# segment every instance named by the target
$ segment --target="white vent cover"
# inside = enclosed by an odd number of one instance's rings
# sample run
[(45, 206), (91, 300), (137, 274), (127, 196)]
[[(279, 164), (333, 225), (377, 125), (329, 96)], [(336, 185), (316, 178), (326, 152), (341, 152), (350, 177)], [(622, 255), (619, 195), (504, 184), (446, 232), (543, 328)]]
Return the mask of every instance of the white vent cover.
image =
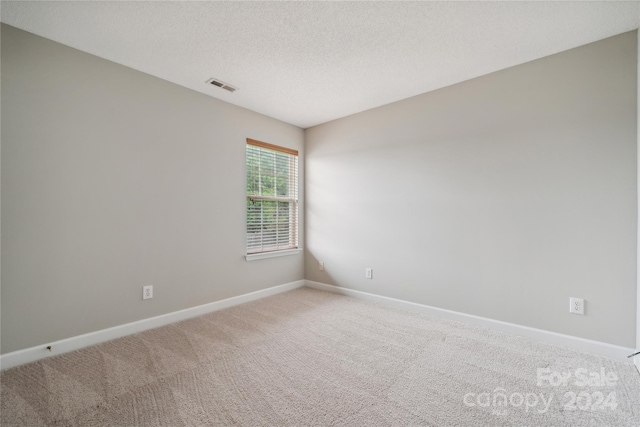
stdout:
[(230, 85), (219, 80), (214, 78), (210, 78), (210, 79), (206, 81), (206, 83), (226, 90), (230, 92), (233, 92), (237, 90), (237, 88)]

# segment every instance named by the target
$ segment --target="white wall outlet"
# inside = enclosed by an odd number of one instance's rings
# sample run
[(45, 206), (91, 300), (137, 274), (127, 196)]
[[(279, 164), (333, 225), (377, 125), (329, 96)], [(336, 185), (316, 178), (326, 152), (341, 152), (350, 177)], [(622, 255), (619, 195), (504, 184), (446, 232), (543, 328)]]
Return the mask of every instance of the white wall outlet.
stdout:
[(365, 277), (368, 279), (372, 279), (372, 268), (366, 268), (365, 271)]
[(319, 270), (322, 271), (324, 270), (324, 263), (325, 262), (321, 261), (319, 263)]
[(584, 315), (584, 299), (578, 298), (570, 297), (570, 313), (582, 315)]
[(142, 295), (143, 300), (153, 298), (153, 286), (151, 285), (147, 285), (149, 286), (143, 286), (143, 297)]

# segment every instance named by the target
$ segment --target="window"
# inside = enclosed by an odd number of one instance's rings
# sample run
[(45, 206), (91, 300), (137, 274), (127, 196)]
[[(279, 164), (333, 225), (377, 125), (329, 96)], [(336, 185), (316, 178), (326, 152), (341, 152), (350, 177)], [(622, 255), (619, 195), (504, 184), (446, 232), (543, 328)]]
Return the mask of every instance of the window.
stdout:
[(247, 195), (246, 227), (247, 233), (247, 255), (287, 250), (298, 248), (298, 151), (250, 139), (247, 139), (246, 151)]

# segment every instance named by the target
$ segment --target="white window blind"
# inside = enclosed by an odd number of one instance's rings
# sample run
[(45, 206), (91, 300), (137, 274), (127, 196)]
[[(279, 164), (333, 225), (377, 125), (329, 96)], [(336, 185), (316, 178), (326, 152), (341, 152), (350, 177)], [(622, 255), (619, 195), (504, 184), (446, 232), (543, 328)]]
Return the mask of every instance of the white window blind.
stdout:
[(247, 187), (247, 254), (253, 254), (283, 250), (294, 249), (298, 247), (298, 151), (250, 139), (247, 139), (246, 152)]

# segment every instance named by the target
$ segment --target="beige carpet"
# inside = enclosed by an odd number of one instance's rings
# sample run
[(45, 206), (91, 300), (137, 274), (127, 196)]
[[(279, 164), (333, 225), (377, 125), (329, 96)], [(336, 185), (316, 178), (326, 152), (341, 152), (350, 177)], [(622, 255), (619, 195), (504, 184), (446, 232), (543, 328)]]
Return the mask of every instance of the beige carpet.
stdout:
[[(1, 372), (1, 426), (75, 425), (91, 426), (324, 425), (346, 426), (409, 425), (460, 426), (504, 425), (525, 426), (640, 426), (640, 376), (632, 365), (463, 324), (387, 308), (347, 297), (304, 288)], [(591, 380), (591, 385), (579, 386), (584, 376)], [(564, 386), (561, 373), (571, 373)], [(605, 382), (597, 380), (604, 370)], [(538, 386), (538, 368), (542, 376)]]

